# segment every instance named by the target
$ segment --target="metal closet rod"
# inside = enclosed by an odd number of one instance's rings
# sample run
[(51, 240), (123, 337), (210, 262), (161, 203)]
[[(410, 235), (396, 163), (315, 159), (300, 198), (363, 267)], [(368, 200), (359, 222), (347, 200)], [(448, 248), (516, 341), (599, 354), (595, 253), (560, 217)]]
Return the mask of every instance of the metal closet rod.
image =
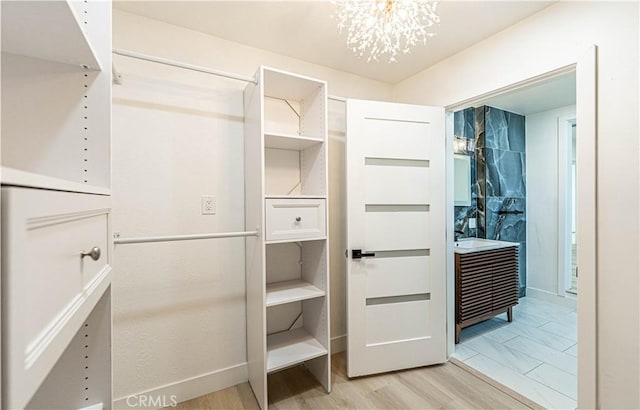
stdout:
[[(222, 77), (250, 83), (257, 84), (257, 80), (255, 78), (233, 73), (230, 73), (223, 71), (176, 61), (121, 49), (112, 49), (112, 53), (118, 55), (145, 61), (152, 62), (174, 67), (198, 72)], [(121, 80), (120, 75), (115, 69), (115, 64), (112, 68), (114, 77), (116, 84), (120, 84)], [(332, 95), (328, 95), (327, 98), (335, 101), (346, 102), (346, 98)]]
[(200, 234), (166, 236), (139, 237), (127, 238), (122, 238), (116, 237), (114, 240), (114, 244), (131, 244), (142, 243), (165, 242), (177, 241), (198, 240), (209, 239), (228, 238), (239, 237), (260, 236), (260, 231), (257, 229), (253, 231), (220, 233)]

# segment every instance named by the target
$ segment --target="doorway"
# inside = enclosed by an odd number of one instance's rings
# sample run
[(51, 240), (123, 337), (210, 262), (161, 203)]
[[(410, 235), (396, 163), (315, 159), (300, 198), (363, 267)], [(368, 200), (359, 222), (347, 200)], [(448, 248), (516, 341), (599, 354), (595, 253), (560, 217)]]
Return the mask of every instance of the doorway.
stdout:
[[(565, 277), (565, 271), (561, 271), (559, 266), (560, 246), (558, 232), (546, 239), (538, 237), (534, 239), (547, 245), (552, 243), (551, 250), (555, 253), (553, 270), (555, 277), (549, 284), (549, 290), (543, 292), (542, 286), (532, 287), (531, 275), (535, 275), (535, 270), (531, 270), (531, 262), (525, 264), (528, 276), (525, 280), (526, 288), (526, 297), (520, 305), (521, 319), (543, 319), (536, 325), (530, 320), (526, 325), (518, 325), (518, 311), (516, 307), (514, 324), (512, 329), (502, 325), (495, 319), (482, 323), (472, 330), (476, 333), (471, 336), (481, 336), (485, 339), (492, 339), (483, 334), (493, 332), (494, 340), (486, 343), (475, 343), (475, 347), (484, 352), (479, 352), (464, 348), (458, 359), (454, 353), (451, 358), (465, 363), (482, 362), (483, 366), (477, 366), (476, 370), (489, 373), (498, 356), (506, 357), (510, 363), (498, 369), (497, 375), (488, 375), (493, 379), (532, 400), (547, 407), (570, 406), (576, 407), (578, 403), (577, 384), (578, 375), (577, 368), (577, 345), (571, 346), (559, 346), (559, 354), (550, 348), (551, 340), (557, 336), (562, 338), (562, 327), (557, 325), (555, 320), (548, 320), (550, 315), (560, 315), (552, 312), (544, 304), (555, 302), (557, 297), (561, 297), (558, 285), (562, 279), (562, 296), (566, 296), (566, 291), (571, 289), (571, 267), (576, 264), (572, 261), (580, 259), (576, 248), (576, 257), (572, 258), (573, 243), (577, 243), (578, 234), (573, 228), (578, 224), (572, 221), (577, 213), (573, 205), (579, 203), (587, 206), (582, 206), (578, 221), (584, 221), (586, 216), (593, 210), (585, 201), (588, 197), (582, 189), (582, 203), (580, 189), (570, 189), (576, 185), (570, 181), (565, 188), (569, 188), (567, 198), (564, 205), (565, 207), (568, 226), (566, 230), (569, 235), (569, 251), (566, 260), (569, 274)], [(450, 146), (460, 145), (455, 139), (453, 131), (454, 116), (453, 112), (471, 107), (489, 105), (508, 107), (518, 104), (518, 100), (525, 106), (536, 99), (522, 97), (529, 91), (546, 87), (553, 90), (559, 88), (553, 86), (554, 82), (561, 81), (563, 77), (571, 77), (574, 86), (573, 99), (573, 104), (576, 104), (576, 71), (566, 69), (561, 71), (510, 88), (507, 92), (496, 92), (491, 95), (458, 105), (453, 108), (449, 107), (450, 113), (449, 120)], [(555, 167), (555, 189), (547, 190), (547, 195), (553, 190), (552, 196), (556, 196), (555, 201), (559, 205), (559, 180), (560, 158), (558, 154), (559, 120), (572, 114), (573, 125), (580, 116), (578, 107), (574, 106), (573, 113), (559, 112), (549, 113), (562, 107), (548, 107), (538, 113), (528, 112), (532, 115), (544, 116), (543, 112), (548, 111), (547, 115), (555, 115), (555, 121), (553, 125), (554, 135), (554, 154), (551, 162), (547, 156), (541, 163), (546, 167), (551, 168)], [(567, 317), (573, 317), (574, 323), (572, 332), (577, 342), (578, 328), (578, 314), (576, 310), (566, 312), (566, 306), (555, 304), (560, 307), (559, 313)], [(541, 384), (548, 387), (552, 379), (560, 380), (560, 384), (546, 394), (540, 395), (540, 390), (536, 388)], [(584, 169), (585, 165), (573, 164), (569, 162), (567, 174), (568, 178)], [(582, 323), (582, 330), (586, 329), (595, 321), (595, 317), (591, 318), (587, 317), (590, 311), (585, 311)], [(595, 184), (595, 180), (590, 180), (590, 175), (581, 175), (582, 188)], [(537, 203), (546, 203), (547, 196), (539, 195), (529, 196), (528, 200)], [(595, 161), (595, 156), (589, 156), (594, 153), (583, 146), (582, 152), (588, 154), (581, 157), (586, 159), (585, 164), (591, 161)], [(539, 385), (531, 384), (523, 387), (517, 385), (527, 381), (528, 374), (533, 375)], [(588, 123), (587, 138), (595, 138), (595, 129)], [(587, 338), (585, 350), (591, 351), (596, 342)], [(580, 146), (568, 146), (567, 153), (573, 153), (580, 151)], [(595, 283), (588, 283), (589, 296), (593, 296), (595, 289)], [(454, 225), (456, 212), (452, 212), (451, 220), (452, 230), (458, 230), (457, 225)], [(590, 382), (588, 375), (581, 373), (581, 384)], [(595, 363), (594, 358), (585, 356), (587, 360), (583, 359), (581, 363)], [(583, 109), (593, 103), (594, 99), (585, 99)], [(544, 357), (554, 357), (555, 363), (546, 363)], [(567, 383), (563, 379), (563, 375), (574, 373)], [(590, 228), (581, 232), (584, 237), (588, 237)], [(482, 359), (482, 353), (488, 353), (490, 357), (486, 360)], [(546, 99), (559, 101), (557, 97), (551, 97), (547, 94)], [(512, 368), (520, 366), (521, 375)], [(531, 254), (531, 247), (527, 245), (526, 254)], [(590, 265), (591, 272), (595, 277), (595, 267)], [(557, 215), (553, 223), (557, 226), (559, 219)], [(511, 344), (506, 346), (502, 343), (512, 340)], [(586, 400), (591, 400), (590, 395), (583, 395)], [(574, 365), (573, 370), (568, 366), (572, 361)], [(526, 340), (533, 343), (519, 343)], [(588, 298), (587, 302), (592, 303), (592, 299)], [(550, 166), (552, 162), (556, 162), (554, 166)], [(527, 173), (528, 180), (532, 177)], [(586, 223), (592, 225), (594, 221)], [(573, 208), (567, 209), (570, 204)], [(450, 312), (453, 310), (450, 303)], [(524, 344), (531, 345), (525, 348)], [(570, 100), (566, 105), (571, 105)], [(577, 197), (572, 192), (578, 193)], [(533, 238), (528, 234), (528, 239)], [(516, 341), (519, 336), (521, 341)], [(473, 356), (478, 356), (474, 361)], [(532, 346), (538, 350), (533, 350)]]

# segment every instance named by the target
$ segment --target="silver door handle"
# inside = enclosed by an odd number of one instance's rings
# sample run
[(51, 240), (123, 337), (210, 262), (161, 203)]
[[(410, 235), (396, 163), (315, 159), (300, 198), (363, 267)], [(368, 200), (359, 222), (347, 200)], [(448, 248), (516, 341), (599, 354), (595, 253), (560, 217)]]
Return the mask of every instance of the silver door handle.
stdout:
[(81, 251), (81, 257), (82, 259), (87, 256), (91, 257), (91, 259), (95, 261), (99, 260), (99, 259), (101, 255), (101, 251), (99, 247), (95, 246), (89, 251)]

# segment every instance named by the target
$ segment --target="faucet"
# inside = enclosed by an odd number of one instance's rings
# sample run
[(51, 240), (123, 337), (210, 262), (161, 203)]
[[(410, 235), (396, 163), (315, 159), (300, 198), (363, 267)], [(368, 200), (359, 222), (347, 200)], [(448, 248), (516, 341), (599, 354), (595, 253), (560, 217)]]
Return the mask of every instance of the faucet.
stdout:
[(464, 235), (465, 233), (464, 231), (458, 230), (454, 230), (454, 242), (458, 242), (459, 238), (459, 235)]

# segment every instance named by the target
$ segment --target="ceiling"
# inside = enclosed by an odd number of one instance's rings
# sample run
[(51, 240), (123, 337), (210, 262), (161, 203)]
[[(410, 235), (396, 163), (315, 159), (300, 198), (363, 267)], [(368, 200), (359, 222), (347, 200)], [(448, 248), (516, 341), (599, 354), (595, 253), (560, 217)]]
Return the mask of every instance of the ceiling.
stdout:
[(509, 92), (504, 93), (484, 100), (476, 102), (472, 105), (477, 106), (487, 105), (523, 115), (528, 115), (576, 104), (576, 72), (571, 72), (548, 79), (542, 82)]
[(332, 16), (336, 10), (335, 5), (327, 1), (137, 1), (114, 1), (115, 8), (255, 47), (373, 79), (393, 84), (405, 79), (450, 56), (512, 25), (550, 5), (552, 1), (529, 1), (523, 0), (501, 1), (444, 1), (439, 3), (438, 10), (441, 20), (436, 30), (437, 34), (424, 45), (417, 46), (408, 54), (398, 55), (398, 63), (389, 63), (385, 60), (368, 62), (363, 58), (358, 58), (346, 46), (346, 36), (338, 32), (336, 20)]

